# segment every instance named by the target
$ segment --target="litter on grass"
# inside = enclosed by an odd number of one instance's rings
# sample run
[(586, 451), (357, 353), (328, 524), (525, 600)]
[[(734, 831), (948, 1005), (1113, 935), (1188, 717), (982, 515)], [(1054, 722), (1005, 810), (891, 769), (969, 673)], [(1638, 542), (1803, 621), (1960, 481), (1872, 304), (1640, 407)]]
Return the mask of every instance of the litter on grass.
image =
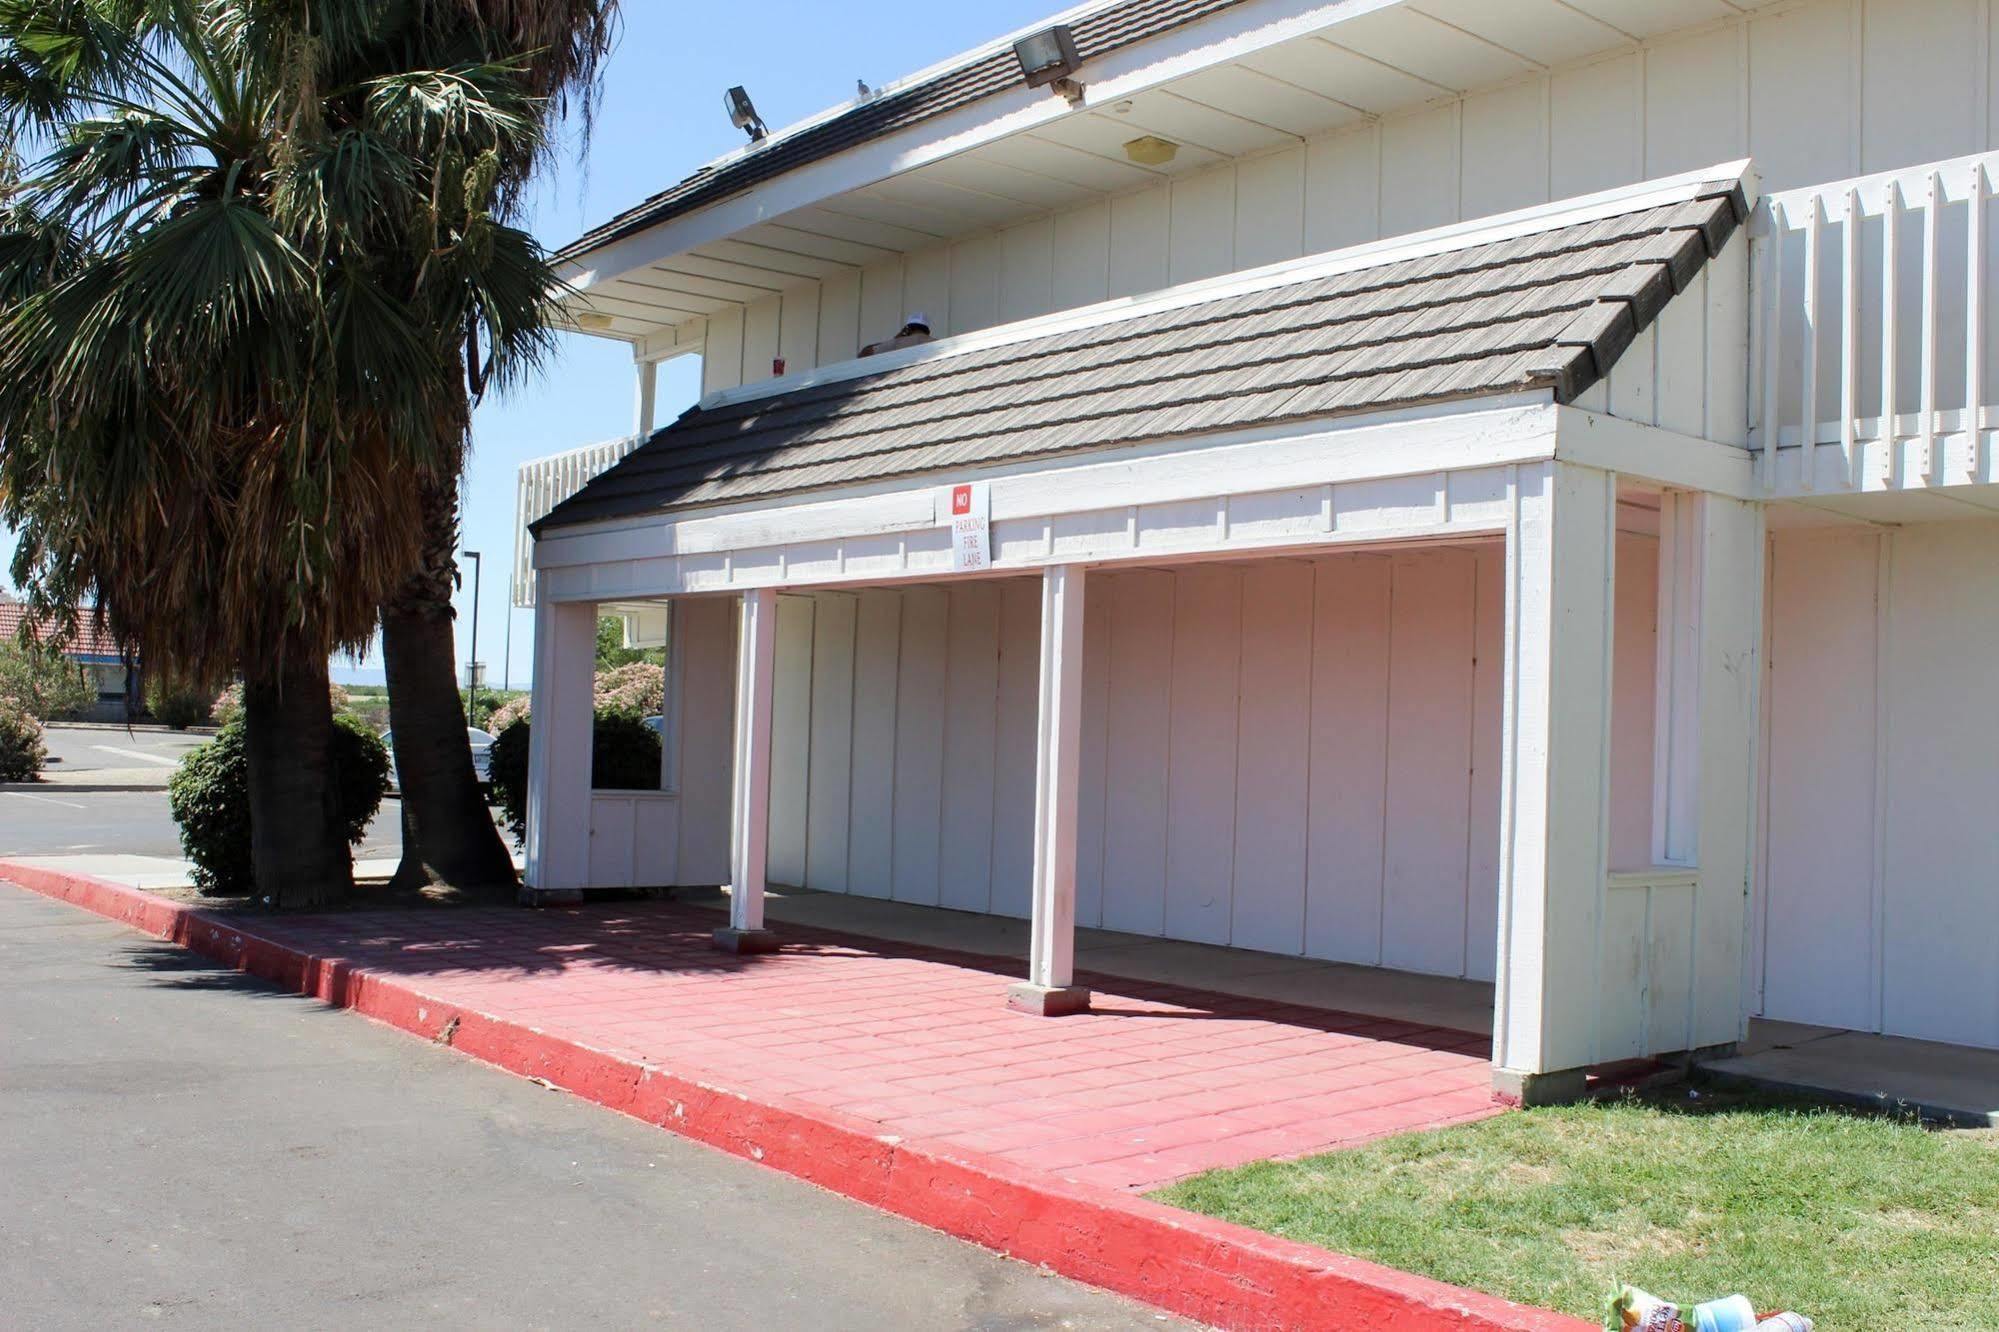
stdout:
[(1811, 1319), (1789, 1311), (1759, 1314), (1748, 1299), (1739, 1293), (1686, 1308), (1626, 1284), (1612, 1300), (1606, 1326), (1609, 1332), (1814, 1332)]

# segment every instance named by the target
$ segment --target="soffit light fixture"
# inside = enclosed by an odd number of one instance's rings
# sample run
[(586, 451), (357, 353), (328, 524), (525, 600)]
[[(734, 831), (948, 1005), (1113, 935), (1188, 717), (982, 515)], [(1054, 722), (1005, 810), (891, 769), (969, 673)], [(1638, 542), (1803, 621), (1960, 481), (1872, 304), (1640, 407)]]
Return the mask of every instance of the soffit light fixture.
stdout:
[(1177, 154), (1178, 143), (1153, 135), (1145, 135), (1126, 141), (1123, 146), (1127, 158), (1135, 164), (1150, 167), (1162, 166), (1172, 161)]
[(1070, 25), (1058, 24), (1018, 39), (1012, 47), (1026, 84), (1030, 87), (1052, 86), (1073, 103), (1081, 100), (1084, 89), (1072, 76), (1081, 64)]

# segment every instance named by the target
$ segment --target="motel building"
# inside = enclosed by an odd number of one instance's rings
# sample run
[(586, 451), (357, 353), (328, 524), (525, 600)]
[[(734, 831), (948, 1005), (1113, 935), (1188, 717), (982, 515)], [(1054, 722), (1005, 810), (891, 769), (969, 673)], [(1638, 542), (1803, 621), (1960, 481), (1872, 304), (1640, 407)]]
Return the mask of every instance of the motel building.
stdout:
[[(596, 886), (731, 885), (726, 949), (767, 950), (767, 884), (1030, 921), (1031, 950), (1005, 1003), (1052, 1017), (1088, 1004), (1073, 965), (1079, 926), (1489, 985), (1494, 1086), (1529, 1100), (1575, 1094), (1586, 1070), (1635, 1057), (1726, 1050), (1756, 1017), (1999, 1048), (1999, 711), (1986, 704), (1999, 648), (1999, 332), (1993, 329), (1999, 30), (1986, 0), (1112, 0), (1087, 4), (777, 133), (735, 102), (750, 140), (564, 249), (573, 327), (630, 344), (636, 365), (637, 434), (527, 466), (520, 495), (536, 645), (527, 892), (557, 902)], [(593, 629), (605, 613), (669, 650), (660, 790), (590, 789)], [(655, 367), (697, 355), (704, 396), (675, 421), (654, 420)]]

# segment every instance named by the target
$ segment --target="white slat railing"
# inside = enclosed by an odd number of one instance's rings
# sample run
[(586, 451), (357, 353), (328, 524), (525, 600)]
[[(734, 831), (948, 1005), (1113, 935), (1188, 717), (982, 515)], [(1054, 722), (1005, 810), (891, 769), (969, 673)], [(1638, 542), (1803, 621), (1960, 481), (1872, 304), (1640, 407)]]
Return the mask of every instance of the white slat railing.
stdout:
[(1751, 442), (1767, 489), (1860, 489), (1872, 474), (1891, 487), (1993, 481), (1993, 450), (1986, 434), (1999, 368), (1986, 335), (1992, 279), (1990, 201), (1999, 170), (1999, 152), (1764, 196), (1752, 224), (1752, 271), (1755, 287)]
[(517, 516), (512, 583), (512, 605), (526, 609), (534, 604), (533, 540), (527, 528), (637, 447), (639, 440), (635, 435), (584, 446), (521, 464), (517, 478)]

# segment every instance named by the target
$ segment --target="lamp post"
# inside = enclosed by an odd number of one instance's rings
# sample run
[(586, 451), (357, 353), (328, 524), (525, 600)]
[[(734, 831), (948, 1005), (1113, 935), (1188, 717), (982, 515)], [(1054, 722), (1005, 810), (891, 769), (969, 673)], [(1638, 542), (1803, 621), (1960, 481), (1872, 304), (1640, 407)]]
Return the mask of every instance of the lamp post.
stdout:
[(473, 563), (474, 583), (470, 651), (467, 666), (467, 702), (466, 706), (468, 725), (476, 711), (476, 675), (479, 604), (482, 565), (480, 552), (468, 549), (461, 553)]

